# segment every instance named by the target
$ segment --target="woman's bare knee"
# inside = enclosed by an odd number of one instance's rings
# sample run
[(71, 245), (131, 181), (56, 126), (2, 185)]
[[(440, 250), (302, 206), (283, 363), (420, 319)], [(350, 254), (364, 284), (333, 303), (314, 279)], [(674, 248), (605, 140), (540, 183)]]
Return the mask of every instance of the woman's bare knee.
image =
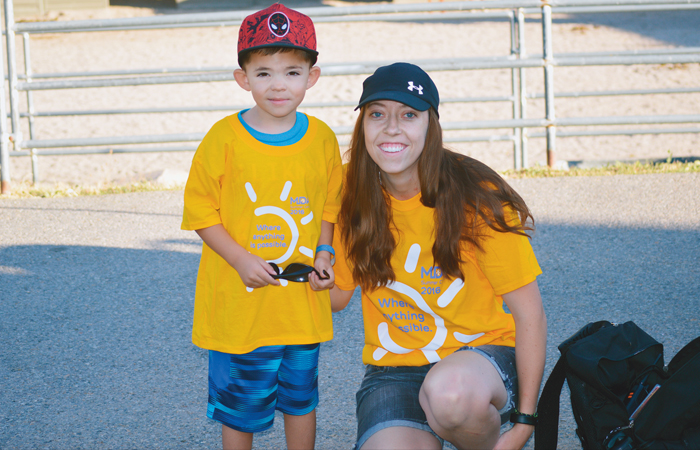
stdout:
[(440, 441), (430, 432), (414, 428), (398, 426), (383, 429), (372, 435), (362, 446), (360, 450), (380, 450), (385, 449), (398, 450), (421, 449), (429, 450), (433, 449), (437, 450), (442, 448)]
[(460, 428), (466, 426), (471, 422), (480, 422), (490, 415), (490, 397), (484, 389), (479, 387), (478, 382), (471, 385), (464, 379), (451, 384), (445, 384), (435, 383), (424, 387), (419, 398), (424, 410), (429, 409), (429, 415), (440, 428), (447, 429)]
[(498, 374), (489, 362), (483, 356), (470, 352), (460, 352), (449, 357), (432, 369), (426, 377), (421, 389), (419, 399), (431, 426), (446, 430), (460, 429), (465, 430), (477, 430), (498, 419), (499, 423), (498, 410), (500, 406), (494, 403), (505, 402), (505, 395), (498, 390), (505, 390)]

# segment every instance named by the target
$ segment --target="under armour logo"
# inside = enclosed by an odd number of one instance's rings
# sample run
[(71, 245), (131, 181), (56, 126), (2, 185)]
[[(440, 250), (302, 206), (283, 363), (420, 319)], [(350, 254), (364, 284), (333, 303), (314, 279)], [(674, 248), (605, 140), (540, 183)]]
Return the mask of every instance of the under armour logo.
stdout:
[(414, 85), (412, 81), (409, 81), (408, 83), (408, 87), (407, 89), (411, 91), (416, 90), (418, 90), (419, 95), (422, 95), (423, 93), (423, 87), (419, 85), (417, 86)]

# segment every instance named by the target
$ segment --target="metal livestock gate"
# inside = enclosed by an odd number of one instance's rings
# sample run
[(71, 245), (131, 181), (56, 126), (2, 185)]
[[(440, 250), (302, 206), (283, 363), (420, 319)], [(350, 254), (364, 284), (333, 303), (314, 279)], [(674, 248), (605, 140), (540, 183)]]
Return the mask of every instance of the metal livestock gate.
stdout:
[[(441, 102), (509, 102), (512, 106), (512, 118), (499, 120), (442, 122), (443, 130), (511, 129), (512, 133), (502, 135), (449, 137), (446, 142), (489, 141), (511, 141), (513, 145), (513, 168), (527, 168), (527, 138), (546, 137), (547, 164), (555, 164), (556, 137), (680, 133), (700, 133), (700, 127), (668, 128), (636, 128), (609, 130), (557, 131), (557, 127), (580, 126), (671, 124), (700, 124), (700, 114), (678, 115), (613, 116), (555, 118), (554, 97), (565, 97), (698, 93), (700, 87), (665, 89), (555, 93), (553, 86), (554, 67), (647, 64), (679, 64), (700, 62), (700, 47), (690, 47), (673, 49), (565, 54), (554, 55), (552, 49), (552, 12), (566, 14), (684, 10), (700, 10), (700, 0), (496, 0), (395, 5), (385, 4), (342, 7), (298, 8), (318, 22), (466, 20), (507, 20), (510, 24), (510, 55), (500, 56), (420, 60), (412, 61), (428, 71), (511, 69), (511, 94), (506, 96), (447, 98)], [(251, 11), (219, 12), (113, 19), (48, 22), (15, 22), (12, 0), (4, 0), (4, 28), (7, 56), (7, 75), (0, 64), (0, 73), (7, 82), (6, 90), (0, 88), (0, 117), (10, 118), (9, 128), (6, 120), (0, 120), (0, 171), (3, 194), (11, 190), (10, 157), (31, 157), (34, 182), (38, 179), (38, 157), (45, 155), (193, 151), (199, 141), (205, 133), (193, 133), (39, 140), (34, 138), (34, 119), (39, 117), (237, 110), (242, 106), (232, 105), (222, 107), (188, 106), (168, 108), (113, 109), (45, 112), (35, 112), (32, 93), (39, 90), (47, 90), (230, 81), (234, 67), (200, 67), (153, 70), (133, 70), (69, 73), (33, 73), (30, 55), (30, 34), (157, 29), (184, 27), (207, 27), (238, 26)], [(372, 73), (377, 67), (394, 61), (371, 61), (321, 65), (323, 76), (340, 76)], [(524, 29), (526, 15), (539, 17), (542, 25), (542, 54), (526, 55)], [(525, 87), (525, 68), (543, 68), (544, 94), (527, 93)], [(526, 117), (528, 99), (543, 98), (545, 106), (542, 116), (534, 118)], [(355, 106), (353, 99), (331, 103), (304, 104), (305, 107), (324, 107)], [(24, 72), (18, 73), (17, 37), (23, 40)], [(351, 134), (351, 126), (334, 126), (334, 131), (340, 135)], [(29, 137), (23, 136), (20, 128), (20, 119), (28, 119)], [(20, 92), (26, 95), (26, 111), (20, 111)], [(545, 132), (527, 132), (533, 128), (544, 128)], [(170, 146), (152, 146), (163, 143), (178, 143)]]

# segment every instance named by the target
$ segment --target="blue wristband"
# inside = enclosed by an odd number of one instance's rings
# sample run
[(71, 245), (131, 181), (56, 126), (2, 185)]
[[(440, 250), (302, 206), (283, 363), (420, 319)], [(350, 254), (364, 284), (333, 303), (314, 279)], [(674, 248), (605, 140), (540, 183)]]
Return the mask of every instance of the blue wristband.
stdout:
[(318, 245), (316, 249), (316, 253), (318, 253), (320, 251), (328, 251), (331, 255), (335, 256), (335, 252), (332, 246), (328, 245)]

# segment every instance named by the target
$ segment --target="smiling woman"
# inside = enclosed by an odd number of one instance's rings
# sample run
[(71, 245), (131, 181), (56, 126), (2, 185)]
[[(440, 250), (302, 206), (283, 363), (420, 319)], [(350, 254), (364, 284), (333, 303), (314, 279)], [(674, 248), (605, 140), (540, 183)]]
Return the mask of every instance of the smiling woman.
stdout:
[(405, 63), (396, 63), (379, 69), (363, 83), (364, 89), (358, 108), (362, 108), (361, 118), (365, 137), (364, 142), (369, 156), (380, 167), (379, 178), (384, 174), (384, 182), (389, 191), (399, 200), (406, 200), (416, 195), (419, 189), (418, 174), (418, 160), (425, 146), (430, 110), (437, 112), (439, 101), (438, 90), (428, 75), (416, 66)]
[(383, 171), (385, 175), (385, 186), (396, 194), (396, 198), (400, 200), (406, 200), (416, 195), (419, 185), (414, 182), (418, 180), (418, 159), (422, 153), (425, 142), (429, 115), (428, 111), (417, 111), (409, 106), (399, 102), (388, 100), (380, 100), (370, 103), (365, 110), (363, 117), (363, 122), (365, 133), (365, 145), (370, 156), (380, 168), (380, 176)]
[[(536, 420), (535, 408), (544, 366), (546, 323), (536, 278), (541, 272), (525, 232), (533, 229), (531, 213), (521, 198), (501, 177), (484, 164), (444, 148), (438, 112), (439, 95), (435, 84), (423, 70), (412, 64), (398, 63), (380, 68), (364, 82), (359, 114), (352, 138), (334, 247), (336, 251), (335, 286), (330, 293), (334, 312), (346, 306), (356, 286), (361, 285), (365, 344), (362, 360), (368, 367), (357, 397), (357, 448), (439, 449), (445, 439), (459, 448), (521, 448), (531, 436)], [(500, 426), (510, 420), (515, 425), (501, 436)], [(504, 301), (512, 313), (504, 311)]]

